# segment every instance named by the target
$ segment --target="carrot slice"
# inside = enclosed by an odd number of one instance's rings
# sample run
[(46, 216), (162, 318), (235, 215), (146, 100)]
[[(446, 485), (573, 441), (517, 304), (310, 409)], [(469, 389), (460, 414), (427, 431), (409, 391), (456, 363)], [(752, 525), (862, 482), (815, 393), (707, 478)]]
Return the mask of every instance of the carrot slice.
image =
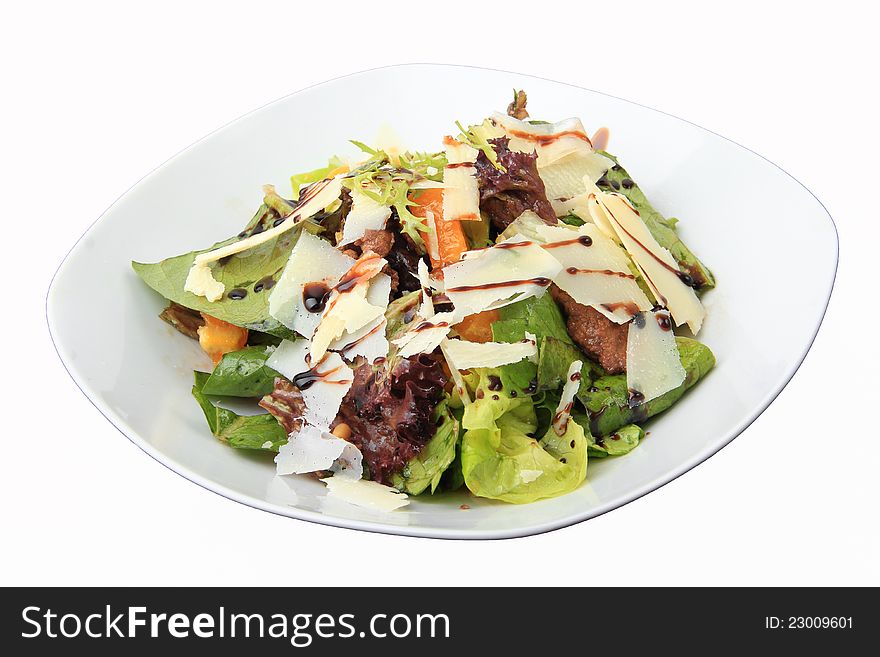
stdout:
[(459, 323), (454, 326), (455, 329), (463, 339), (480, 343), (491, 342), (493, 339), (492, 324), (500, 320), (500, 313), (496, 310), (488, 310), (476, 314), (467, 316)]
[(198, 333), (200, 346), (211, 358), (215, 365), (221, 360), (224, 354), (242, 349), (247, 344), (248, 330), (218, 319), (205, 313), (201, 313), (205, 321), (205, 325), (198, 328)]
[(428, 212), (433, 213), (438, 249), (439, 259), (430, 254), (432, 269), (437, 270), (460, 259), (461, 254), (470, 248), (460, 222), (456, 220), (448, 221), (443, 218), (443, 189), (431, 189), (421, 190), (411, 198), (416, 204), (410, 210), (414, 216), (426, 218)]

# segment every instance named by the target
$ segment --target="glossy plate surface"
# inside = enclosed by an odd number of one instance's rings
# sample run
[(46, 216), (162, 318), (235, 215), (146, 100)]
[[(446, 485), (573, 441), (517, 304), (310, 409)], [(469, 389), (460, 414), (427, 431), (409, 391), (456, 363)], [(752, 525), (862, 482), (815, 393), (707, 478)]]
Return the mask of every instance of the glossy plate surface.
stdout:
[[(253, 112), (206, 137), (148, 175), (114, 204), (74, 247), (56, 274), (46, 303), (49, 326), (59, 354), (79, 388), (118, 429), (151, 456), (192, 481), (236, 501), (290, 517), (358, 529), (443, 538), (501, 538), (533, 534), (569, 525), (615, 508), (653, 490), (705, 460), (743, 431), (775, 398), (800, 365), (820, 325), (832, 287), (837, 263), (837, 234), (828, 213), (809, 191), (779, 168), (749, 150), (683, 120), (600, 93), (532, 77), (482, 69), (436, 65), (406, 65), (363, 72), (300, 91)], [(663, 213), (681, 218), (681, 236), (716, 274), (718, 287), (703, 298), (709, 314), (699, 338), (713, 348), (719, 363), (713, 372), (667, 413), (649, 422), (649, 437), (627, 457), (590, 461), (587, 483), (571, 495), (522, 506), (504, 505), (460, 494), (414, 499), (409, 507), (385, 515), (326, 498), (324, 485), (308, 477), (275, 477), (271, 459), (230, 449), (212, 438), (190, 393), (192, 369), (209, 369), (197, 345), (156, 318), (164, 303), (130, 270), (130, 259), (148, 262), (209, 245), (239, 231), (259, 204), (264, 182), (287, 191), (289, 174), (318, 167), (332, 154), (348, 151), (347, 139), (371, 141), (383, 125), (391, 125), (408, 148), (438, 150), (442, 136), (456, 131), (453, 121), (476, 122), (494, 110), (504, 111), (512, 87), (527, 89), (532, 115), (552, 120), (579, 115), (590, 132), (603, 125), (611, 128), (610, 148)], [(442, 101), (422, 102), (411, 88), (455, 89)]]

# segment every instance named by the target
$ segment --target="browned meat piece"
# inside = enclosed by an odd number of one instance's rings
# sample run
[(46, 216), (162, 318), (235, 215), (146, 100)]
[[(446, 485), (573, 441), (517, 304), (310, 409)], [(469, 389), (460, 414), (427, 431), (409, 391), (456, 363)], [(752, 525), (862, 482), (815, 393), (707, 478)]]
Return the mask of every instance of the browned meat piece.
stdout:
[(519, 120), (526, 120), (529, 116), (526, 106), (527, 102), (527, 96), (524, 90), (514, 91), (514, 100), (508, 105), (507, 110), (508, 115)]
[(420, 256), (411, 238), (402, 233), (396, 211), (394, 210), (386, 225), (386, 231), (391, 233), (393, 237), (393, 246), (385, 257), (389, 265), (397, 274), (394, 290), (394, 299), (405, 293), (421, 289), (421, 284), (417, 275), (418, 263)]
[(618, 374), (626, 371), (626, 354), (628, 331), (628, 324), (616, 324), (594, 309), (576, 302), (572, 297), (553, 284), (550, 289), (552, 296), (562, 307), (567, 320), (567, 329), (573, 340), (592, 358), (597, 361), (610, 374)]
[(198, 328), (205, 325), (205, 321), (199, 312), (185, 307), (172, 301), (169, 306), (158, 316), (168, 323), (184, 335), (193, 339), (198, 339)]
[(443, 396), (448, 377), (438, 360), (426, 354), (401, 359), (391, 372), (365, 362), (354, 370), (354, 381), (342, 404), (333, 426), (345, 423), (353, 431), (348, 440), (359, 448), (373, 480), (390, 485), (392, 475), (402, 470), (407, 463), (420, 452), (436, 431), (433, 417), (435, 408)]
[(382, 257), (388, 256), (394, 244), (394, 236), (392, 232), (388, 230), (378, 230), (368, 229), (362, 238), (355, 243), (360, 247), (362, 252), (370, 250)]
[(263, 397), (259, 403), (260, 406), (268, 411), (278, 420), (287, 433), (298, 431), (302, 428), (305, 408), (303, 397), (299, 389), (286, 379), (276, 376), (274, 391)]
[(559, 222), (546, 196), (545, 187), (538, 173), (535, 153), (514, 152), (508, 149), (509, 140), (506, 136), (490, 140), (494, 148), (499, 163), (504, 167), (504, 171), (497, 168), (490, 162), (483, 151), (479, 152), (475, 165), (480, 193), (480, 208), (489, 218), (496, 229), (500, 231), (504, 229), (526, 210), (532, 210), (548, 224), (553, 225)]

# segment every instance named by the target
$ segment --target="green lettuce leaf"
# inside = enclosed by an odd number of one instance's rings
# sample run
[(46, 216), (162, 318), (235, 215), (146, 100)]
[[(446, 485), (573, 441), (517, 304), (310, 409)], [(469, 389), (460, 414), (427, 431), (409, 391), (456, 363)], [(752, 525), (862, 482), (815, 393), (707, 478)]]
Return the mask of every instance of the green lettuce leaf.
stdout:
[(587, 453), (590, 458), (604, 458), (608, 456), (618, 456), (626, 454), (633, 450), (645, 436), (644, 430), (636, 424), (625, 425), (607, 437), (593, 437), (589, 431), (589, 416), (579, 411), (574, 411), (571, 418), (586, 429), (586, 434), (588, 442)]
[(261, 397), (272, 392), (274, 388), (274, 379), (281, 375), (265, 364), (273, 349), (262, 346), (250, 346), (238, 351), (225, 354), (208, 378), (201, 391), (206, 395), (241, 397)]
[(304, 185), (317, 182), (326, 179), (330, 172), (345, 164), (338, 156), (333, 156), (328, 161), (328, 165), (311, 171), (293, 175), (290, 178), (292, 189), (295, 197), (298, 197), (300, 188)]
[(564, 435), (559, 437), (551, 427), (539, 442), (533, 436), (537, 426), (535, 411), (530, 397), (511, 397), (505, 392), (492, 391), (489, 377), (498, 373), (495, 369), (475, 370), (479, 378), (474, 402), (465, 408), (462, 424), (465, 431), (462, 442), (462, 473), (468, 489), (475, 495), (512, 503), (526, 503), (571, 492), (585, 480), (587, 463), (587, 439), (583, 428), (576, 422), (570, 422)]
[(646, 419), (668, 409), (711, 370), (715, 363), (715, 358), (710, 349), (696, 340), (677, 336), (676, 340), (682, 365), (686, 373), (685, 381), (678, 387), (656, 398), (632, 408), (628, 404), (628, 390), (625, 374), (605, 376), (596, 379), (588, 389), (580, 388), (577, 397), (586, 408), (589, 418), (589, 429), (594, 436), (608, 436), (627, 424), (640, 423)]
[(403, 492), (414, 495), (418, 495), (430, 487), (430, 493), (434, 493), (438, 486), (444, 473), (454, 460), (459, 436), (459, 423), (449, 408), (447, 399), (438, 405), (435, 414), (438, 422), (441, 422), (434, 435), (417, 456), (410, 460), (400, 473), (395, 474), (392, 479), (393, 486)]
[(513, 339), (522, 339), (526, 331), (536, 335), (539, 341), (547, 335), (569, 344), (574, 344), (567, 331), (564, 318), (558, 306), (548, 292), (538, 297), (532, 297), (509, 305), (499, 309), (499, 313), (502, 324), (502, 329), (509, 335), (519, 337)]
[(572, 361), (581, 360), (584, 364), (581, 371), (581, 389), (588, 388), (592, 380), (605, 374), (601, 367), (589, 360), (573, 342), (567, 331), (562, 313), (549, 293), (540, 297), (527, 299), (500, 309), (501, 319), (493, 324), (493, 340), (500, 342), (516, 342), (523, 339), (527, 332), (535, 335), (538, 343), (538, 360), (537, 365), (528, 361), (502, 366), (500, 375), (505, 388), (510, 384), (519, 394), (532, 383), (531, 392), (558, 389), (564, 382)]
[[(302, 224), (263, 244), (211, 266), (215, 278), (224, 284), (227, 292), (220, 300), (213, 302), (184, 290), (184, 285), (195, 255), (237, 241), (237, 236), (218, 243), (209, 248), (184, 254), (155, 263), (132, 262), (133, 269), (148, 285), (168, 300), (236, 325), (286, 338), (293, 338), (293, 333), (268, 314), (268, 299), (272, 285), (280, 275), (302, 228)], [(265, 230), (280, 216), (267, 205), (263, 205), (243, 232), (253, 231), (259, 224)], [(247, 295), (240, 299), (230, 299), (228, 293), (234, 289), (243, 289)]]
[(675, 228), (678, 219), (665, 217), (651, 205), (638, 185), (634, 183), (628, 172), (618, 164), (616, 157), (604, 152), (602, 154), (615, 161), (615, 166), (608, 170), (598, 184), (603, 191), (614, 191), (623, 194), (638, 211), (651, 233), (661, 246), (669, 250), (678, 263), (682, 270), (690, 274), (703, 290), (716, 286), (713, 274), (696, 256), (679, 237)]
[(209, 377), (207, 373), (195, 372), (192, 394), (202, 409), (212, 434), (222, 441), (235, 448), (277, 452), (280, 446), (286, 443), (288, 439), (286, 432), (271, 414), (263, 414), (251, 416), (241, 416), (230, 410), (215, 406), (203, 392), (204, 385)]
[(565, 383), (571, 363), (578, 359), (582, 361), (580, 389), (588, 388), (592, 381), (606, 374), (600, 366), (587, 358), (581, 350), (573, 345), (548, 335), (539, 344), (539, 354), (537, 368), (537, 376), (538, 390), (556, 390)]

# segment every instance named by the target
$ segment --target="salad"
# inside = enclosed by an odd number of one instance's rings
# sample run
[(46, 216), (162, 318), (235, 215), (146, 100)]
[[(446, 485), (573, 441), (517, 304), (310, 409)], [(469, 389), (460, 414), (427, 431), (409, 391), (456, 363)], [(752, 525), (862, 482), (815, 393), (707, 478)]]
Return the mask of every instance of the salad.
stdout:
[[(311, 474), (326, 484), (329, 494), (358, 505), (390, 511), (407, 504), (410, 496), (466, 488), (474, 496), (522, 504), (573, 492), (586, 478), (589, 460), (627, 455), (646, 436), (642, 423), (673, 405), (715, 366), (712, 351), (695, 339), (707, 314), (699, 296), (716, 284), (711, 272), (679, 238), (676, 219), (663, 217), (649, 202), (628, 171), (607, 150), (607, 129), (589, 138), (579, 118), (552, 123), (529, 118), (524, 91), (516, 91), (506, 113), (495, 113), (478, 124), (456, 126), (432, 153), (406, 150), (387, 134), (371, 145), (354, 141), (359, 157), (332, 157), (324, 167), (292, 176), (289, 195), (265, 185), (262, 205), (240, 233), (211, 247), (150, 264), (132, 263), (139, 277), (169, 302), (160, 318), (199, 343), (215, 364), (211, 372), (195, 372), (192, 392), (213, 435), (233, 448), (273, 452), (278, 475)], [(227, 398), (250, 398), (260, 407), (256, 414), (238, 414), (226, 406)]]

